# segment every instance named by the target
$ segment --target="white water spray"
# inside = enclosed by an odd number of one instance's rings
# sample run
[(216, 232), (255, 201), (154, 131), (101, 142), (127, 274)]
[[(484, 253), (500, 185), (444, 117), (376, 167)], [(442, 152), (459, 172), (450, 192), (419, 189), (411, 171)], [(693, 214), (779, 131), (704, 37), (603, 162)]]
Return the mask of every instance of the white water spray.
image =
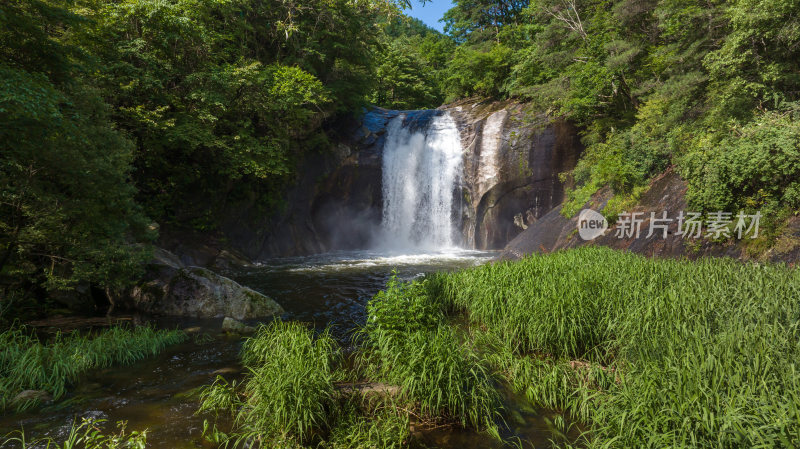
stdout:
[(384, 244), (395, 249), (409, 249), (438, 250), (454, 247), (456, 242), (453, 223), (454, 191), (461, 174), (462, 152), (459, 133), (452, 117), (446, 112), (432, 118), (425, 129), (413, 130), (403, 126), (405, 116), (401, 115), (390, 121), (383, 156), (383, 210), (382, 223)]

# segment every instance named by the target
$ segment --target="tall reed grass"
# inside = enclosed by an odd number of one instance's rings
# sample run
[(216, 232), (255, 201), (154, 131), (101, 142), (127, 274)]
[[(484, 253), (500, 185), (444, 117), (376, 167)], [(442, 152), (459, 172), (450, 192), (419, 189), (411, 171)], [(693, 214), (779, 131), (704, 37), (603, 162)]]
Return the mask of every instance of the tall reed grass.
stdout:
[(16, 328), (0, 333), (0, 408), (4, 409), (13, 406), (18, 409), (30, 407), (35, 403), (14, 401), (15, 395), (24, 390), (42, 390), (48, 392), (57, 400), (65, 394), (68, 385), (75, 382), (88, 370), (107, 367), (116, 364), (129, 364), (157, 354), (167, 346), (184, 341), (186, 337), (184, 332), (176, 330), (157, 330), (148, 326), (130, 329), (114, 327), (91, 334), (59, 334), (48, 341), (42, 341), (24, 328)]
[[(577, 445), (593, 448), (785, 448), (800, 447), (800, 272), (783, 266), (744, 264), (732, 260), (710, 259), (697, 261), (655, 260), (602, 248), (584, 248), (547, 255), (532, 256), (517, 262), (501, 262), (452, 273), (434, 274), (421, 281), (402, 283), (395, 278), (367, 304), (368, 322), (357, 334), (358, 352), (354, 372), (345, 370), (339, 348), (326, 332), (319, 335), (301, 325), (277, 322), (264, 327), (244, 345), (242, 358), (250, 373), (241, 385), (220, 380), (203, 393), (203, 410), (223, 411), (236, 417), (233, 432), (215, 439), (223, 443), (253, 447), (396, 448), (408, 442), (410, 417), (485, 430), (499, 438), (498, 425), (502, 412), (498, 382), (505, 381), (539, 407), (562, 410), (586, 430)], [(348, 376), (398, 386), (398, 395), (369, 400), (337, 394), (336, 382)]]
[(221, 377), (202, 391), (200, 412), (213, 412), (234, 417), (233, 427), (226, 432), (206, 424), (206, 438), (221, 446), (228, 447), (300, 448), (307, 447), (339, 449), (376, 448), (394, 449), (402, 446), (409, 434), (408, 415), (399, 412), (390, 402), (390, 398), (365, 398), (340, 393), (333, 383), (343, 379), (341, 350), (327, 331), (317, 335), (303, 324), (277, 321), (259, 327), (256, 334), (244, 343), (241, 356), (244, 366), (250, 372), (241, 383), (229, 383)]
[(535, 255), (517, 262), (500, 262), (449, 274), (436, 274), (426, 279), (427, 298), (434, 307), (466, 314), (470, 322), (485, 330), (480, 342), (493, 366), (538, 405), (561, 408), (589, 425), (584, 442), (589, 447), (632, 448), (800, 447), (800, 275), (799, 271), (782, 266), (747, 264), (725, 259), (705, 259), (698, 261), (655, 260), (602, 248), (587, 248), (546, 255)]
[(404, 284), (393, 277), (385, 290), (376, 295), (367, 305), (368, 317), (367, 324), (361, 332), (361, 365), (370, 379), (400, 386), (400, 399), (404, 399), (424, 417), (434, 419), (450, 419), (465, 427), (487, 430), (498, 438), (496, 421), (500, 416), (500, 397), (495, 388), (491, 373), (470, 346), (461, 341), (455, 328), (447, 324), (441, 311), (428, 299), (424, 283), (416, 282)]
[(260, 328), (256, 336), (245, 343), (242, 352), (243, 365), (252, 373), (244, 388), (244, 394), (247, 398), (245, 406), (240, 409), (237, 420), (248, 427), (264, 433), (265, 437), (272, 438), (276, 436), (286, 439), (292, 437), (301, 442), (307, 442), (317, 433), (328, 431), (329, 417), (336, 407), (333, 372), (340, 356), (337, 344), (327, 332), (315, 337), (312, 331), (297, 323), (277, 323)]

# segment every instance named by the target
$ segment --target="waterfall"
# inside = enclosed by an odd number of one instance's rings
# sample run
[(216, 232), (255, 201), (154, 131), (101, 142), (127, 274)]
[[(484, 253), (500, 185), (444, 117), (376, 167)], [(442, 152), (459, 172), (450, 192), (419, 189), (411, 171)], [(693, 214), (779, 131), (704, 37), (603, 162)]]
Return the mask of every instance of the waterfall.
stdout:
[(382, 176), (383, 211), (382, 222), (384, 245), (398, 249), (441, 249), (455, 246), (456, 242), (453, 220), (454, 212), (454, 193), (461, 174), (462, 152), (459, 133), (452, 117), (446, 112), (434, 116), (419, 129), (406, 124), (406, 115), (402, 114), (389, 122), (383, 155)]

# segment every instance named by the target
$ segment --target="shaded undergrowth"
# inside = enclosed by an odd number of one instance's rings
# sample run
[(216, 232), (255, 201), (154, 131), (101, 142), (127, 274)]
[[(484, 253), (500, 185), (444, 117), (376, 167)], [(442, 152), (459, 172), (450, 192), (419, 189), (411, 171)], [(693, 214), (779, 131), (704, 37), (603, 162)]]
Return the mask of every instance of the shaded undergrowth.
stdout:
[(44, 342), (24, 328), (16, 328), (0, 333), (0, 409), (13, 408), (20, 410), (36, 405), (37, 399), (20, 399), (17, 394), (25, 390), (36, 390), (48, 392), (55, 401), (64, 396), (69, 385), (79, 380), (81, 376), (91, 369), (108, 367), (117, 364), (129, 364), (157, 354), (167, 346), (185, 341), (186, 333), (176, 330), (158, 330), (148, 326), (130, 328), (114, 327), (88, 334), (60, 334)]

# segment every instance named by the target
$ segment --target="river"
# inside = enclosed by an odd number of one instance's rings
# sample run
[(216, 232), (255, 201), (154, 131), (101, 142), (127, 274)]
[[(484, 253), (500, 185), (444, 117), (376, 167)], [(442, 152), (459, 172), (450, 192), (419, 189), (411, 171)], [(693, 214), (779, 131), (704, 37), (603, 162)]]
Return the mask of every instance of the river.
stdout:
[[(195, 415), (198, 404), (196, 389), (211, 383), (219, 373), (230, 379), (242, 376), (238, 360), (241, 338), (227, 336), (220, 331), (221, 319), (201, 320), (136, 317), (137, 321), (152, 322), (161, 327), (190, 329), (191, 340), (169, 348), (159, 355), (125, 367), (114, 367), (92, 372), (81, 382), (70, 389), (66, 397), (54, 404), (34, 411), (0, 417), (0, 434), (23, 428), (28, 439), (48, 437), (60, 442), (65, 439), (73, 420), (83, 417), (107, 420), (106, 430), (112, 430), (116, 421), (126, 421), (128, 430), (148, 430), (148, 447), (169, 449), (213, 447), (202, 441), (203, 417)], [(333, 335), (346, 347), (350, 344), (351, 331), (364, 322), (366, 302), (383, 287), (394, 271), (401, 279), (409, 280), (434, 271), (460, 269), (487, 262), (495, 253), (463, 250), (450, 250), (417, 254), (407, 254), (369, 251), (343, 252), (303, 257), (274, 259), (253, 267), (225, 273), (241, 283), (271, 296), (285, 308), (286, 313), (281, 319), (307, 322), (319, 329), (331, 326)], [(509, 394), (509, 432), (544, 443), (550, 434), (546, 418)], [(475, 448), (500, 447), (497, 443), (473, 432), (444, 429), (415, 435), (417, 445), (446, 448)]]

